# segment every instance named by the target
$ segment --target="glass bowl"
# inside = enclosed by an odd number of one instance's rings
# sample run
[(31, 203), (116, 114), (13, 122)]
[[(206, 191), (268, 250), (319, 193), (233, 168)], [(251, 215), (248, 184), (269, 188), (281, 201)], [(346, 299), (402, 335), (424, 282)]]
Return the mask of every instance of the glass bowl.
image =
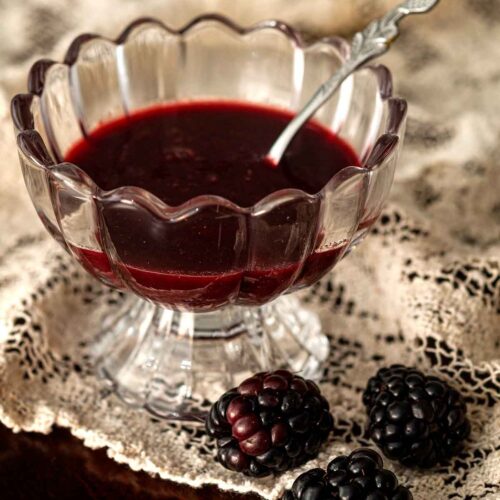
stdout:
[[(319, 110), (314, 119), (348, 142), (360, 157), (361, 165), (342, 169), (315, 195), (291, 188), (270, 194), (252, 207), (241, 207), (226, 199), (210, 195), (196, 197), (179, 206), (169, 206), (145, 190), (131, 185), (105, 192), (76, 165), (63, 161), (69, 149), (99, 125), (126, 115), (174, 102), (201, 100), (243, 100), (296, 112), (347, 57), (350, 47), (342, 38), (332, 37), (309, 45), (302, 42), (297, 31), (278, 21), (265, 21), (245, 30), (220, 15), (200, 16), (178, 31), (154, 19), (139, 19), (126, 28), (116, 41), (85, 33), (73, 41), (62, 63), (46, 60), (35, 62), (29, 74), (28, 93), (14, 96), (11, 108), (24, 180), (38, 215), (51, 235), (91, 274), (107, 285), (128, 292), (121, 311), (109, 311), (95, 337), (96, 365), (123, 400), (165, 418), (200, 419), (206, 403), (254, 372), (283, 366), (310, 378), (318, 376), (330, 347), (316, 315), (302, 306), (296, 296), (284, 295), (310, 285), (322, 277), (364, 237), (380, 213), (391, 186), (404, 129), (406, 102), (392, 96), (391, 73), (383, 66), (369, 66), (354, 73), (331, 100)], [(190, 233), (190, 246), (185, 246), (186, 232)]]

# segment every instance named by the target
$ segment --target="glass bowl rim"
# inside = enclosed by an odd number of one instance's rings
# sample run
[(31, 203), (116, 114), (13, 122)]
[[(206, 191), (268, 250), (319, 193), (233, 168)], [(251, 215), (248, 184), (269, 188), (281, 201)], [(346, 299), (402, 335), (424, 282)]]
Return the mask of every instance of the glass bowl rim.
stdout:
[(62, 62), (44, 58), (38, 60), (32, 65), (28, 75), (28, 92), (15, 95), (11, 101), (11, 116), (17, 131), (17, 146), (32, 164), (44, 170), (58, 181), (76, 183), (96, 199), (103, 201), (131, 200), (161, 216), (168, 215), (178, 220), (201, 208), (214, 205), (222, 206), (241, 214), (260, 213), (268, 210), (278, 204), (299, 199), (313, 202), (324, 196), (324, 191), (333, 190), (356, 175), (366, 176), (374, 172), (391, 156), (396, 154), (400, 142), (401, 129), (407, 114), (407, 101), (393, 95), (392, 74), (386, 66), (379, 64), (365, 66), (361, 69), (369, 69), (375, 73), (378, 81), (378, 90), (381, 100), (388, 103), (387, 128), (374, 141), (371, 151), (361, 166), (348, 166), (335, 173), (332, 177), (318, 192), (311, 194), (297, 188), (288, 188), (275, 191), (264, 197), (251, 206), (244, 207), (226, 198), (217, 195), (207, 194), (196, 196), (178, 205), (169, 205), (147, 190), (137, 186), (122, 186), (109, 190), (104, 190), (76, 164), (63, 161), (54, 162), (43, 139), (35, 129), (31, 103), (34, 97), (43, 94), (46, 73), (53, 64), (62, 64), (70, 67), (77, 63), (81, 49), (85, 44), (94, 40), (102, 40), (118, 46), (125, 44), (136, 29), (145, 25), (155, 25), (169, 34), (180, 37), (204, 23), (216, 23), (241, 36), (268, 29), (276, 30), (284, 34), (294, 49), (304, 51), (318, 45), (326, 45), (334, 48), (341, 59), (345, 60), (350, 52), (350, 42), (339, 36), (329, 36), (310, 42), (304, 41), (299, 31), (283, 21), (270, 18), (245, 27), (216, 12), (197, 16), (178, 29), (171, 28), (160, 20), (152, 17), (142, 17), (130, 22), (115, 39), (92, 33), (79, 34), (70, 44)]

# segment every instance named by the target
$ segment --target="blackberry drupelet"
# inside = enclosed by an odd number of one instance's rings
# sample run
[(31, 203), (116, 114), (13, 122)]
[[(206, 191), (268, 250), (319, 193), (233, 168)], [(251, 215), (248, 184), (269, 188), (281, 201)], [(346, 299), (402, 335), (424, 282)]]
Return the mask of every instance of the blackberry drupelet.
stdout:
[(382, 458), (372, 449), (361, 448), (354, 451), (348, 456), (339, 456), (329, 463), (326, 471), (319, 468), (310, 470), (300, 475), (294, 482), (292, 488), (284, 493), (282, 500), (409, 500), (413, 498), (408, 488), (399, 485), (396, 476), (391, 472), (383, 468)]
[(369, 433), (372, 439), (389, 459), (396, 460), (408, 467), (430, 468), (439, 463), (445, 463), (461, 449), (464, 441), (470, 434), (470, 424), (466, 416), (466, 404), (460, 393), (435, 376), (426, 376), (418, 370), (400, 365), (393, 365), (388, 368), (381, 368), (376, 375), (369, 380), (363, 395), (363, 402), (369, 416)]
[(259, 373), (244, 381), (237, 387), (225, 393), (212, 407), (206, 421), (206, 430), (210, 436), (217, 438), (217, 460), (226, 468), (255, 477), (260, 477), (289, 469), (302, 464), (317, 455), (321, 446), (326, 440), (333, 427), (333, 419), (329, 411), (329, 405), (314, 382), (302, 378), (284, 370), (271, 372)]

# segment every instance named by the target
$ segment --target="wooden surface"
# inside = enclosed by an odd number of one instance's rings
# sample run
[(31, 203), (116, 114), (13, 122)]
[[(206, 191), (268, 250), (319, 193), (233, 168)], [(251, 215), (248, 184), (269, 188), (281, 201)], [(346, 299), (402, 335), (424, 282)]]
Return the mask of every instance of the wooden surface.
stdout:
[(0, 424), (0, 499), (5, 500), (76, 500), (85, 499), (108, 500), (116, 499), (125, 500), (262, 500), (260, 496), (248, 495), (238, 495), (222, 492), (216, 488), (210, 487), (197, 490), (152, 477), (142, 472), (135, 472), (126, 466), (117, 463), (108, 458), (103, 450), (92, 450), (84, 447), (81, 441), (71, 436), (69, 432), (58, 428), (48, 435), (29, 433), (16, 434)]

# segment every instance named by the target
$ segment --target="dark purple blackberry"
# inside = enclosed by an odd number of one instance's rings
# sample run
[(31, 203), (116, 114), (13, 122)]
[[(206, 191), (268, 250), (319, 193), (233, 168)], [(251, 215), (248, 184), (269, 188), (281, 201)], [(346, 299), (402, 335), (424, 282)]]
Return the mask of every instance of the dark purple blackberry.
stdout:
[(363, 395), (363, 402), (369, 416), (369, 435), (389, 459), (396, 460), (408, 467), (430, 468), (439, 463), (445, 463), (461, 449), (464, 441), (470, 435), (470, 424), (466, 417), (466, 404), (460, 393), (435, 376), (426, 376), (418, 370), (400, 365), (393, 365), (388, 368), (381, 368), (376, 375), (369, 380)]
[(217, 439), (217, 459), (224, 467), (250, 476), (259, 477), (286, 470), (302, 464), (317, 455), (321, 446), (326, 440), (333, 427), (333, 422), (328, 403), (315, 383), (284, 370), (278, 370), (254, 375), (223, 395), (212, 407), (206, 421), (206, 428), (209, 435)]
[(396, 476), (391, 472), (383, 468), (382, 458), (372, 449), (361, 448), (354, 451), (348, 456), (339, 456), (329, 463), (326, 471), (319, 468), (310, 470), (300, 475), (294, 482), (291, 490), (287, 490), (281, 500), (412, 500), (413, 496), (407, 488), (398, 484)]

